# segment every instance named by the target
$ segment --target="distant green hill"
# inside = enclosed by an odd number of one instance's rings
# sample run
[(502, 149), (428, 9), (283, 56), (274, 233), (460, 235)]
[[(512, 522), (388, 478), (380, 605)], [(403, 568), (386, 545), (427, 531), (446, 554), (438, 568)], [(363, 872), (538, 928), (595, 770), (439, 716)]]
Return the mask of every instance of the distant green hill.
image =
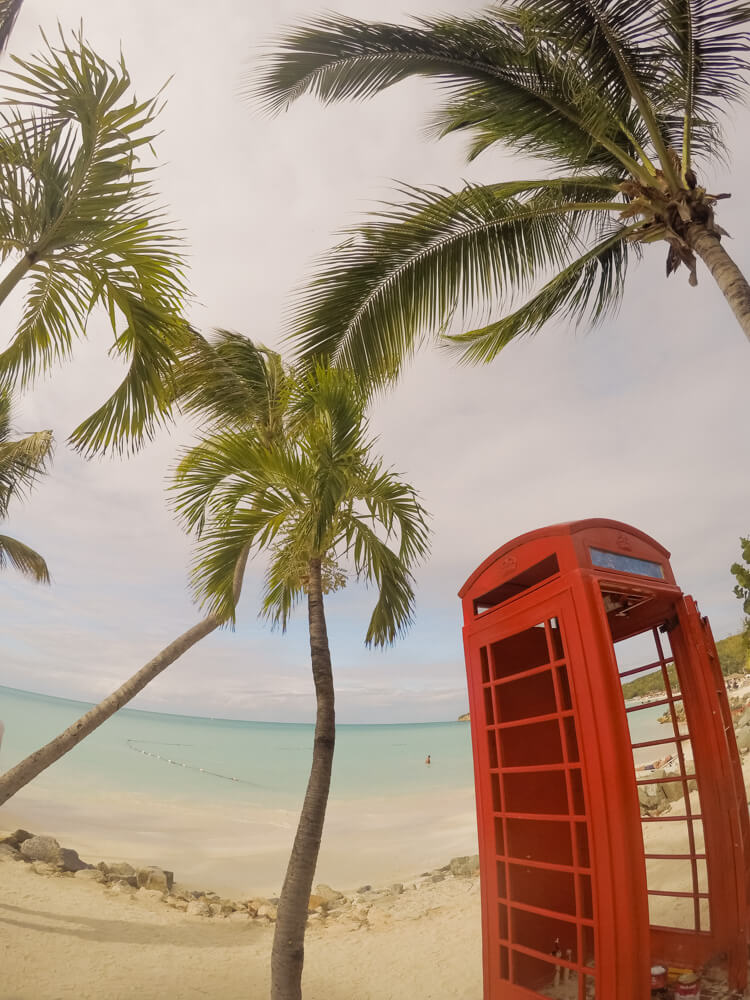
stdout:
[[(717, 641), (716, 645), (722, 672), (725, 676), (734, 673), (745, 673), (750, 672), (750, 663), (747, 646), (742, 633)], [(665, 691), (660, 670), (632, 680), (623, 685), (623, 693), (626, 699)], [(676, 674), (673, 666), (669, 666), (668, 671), (671, 684), (676, 684)]]

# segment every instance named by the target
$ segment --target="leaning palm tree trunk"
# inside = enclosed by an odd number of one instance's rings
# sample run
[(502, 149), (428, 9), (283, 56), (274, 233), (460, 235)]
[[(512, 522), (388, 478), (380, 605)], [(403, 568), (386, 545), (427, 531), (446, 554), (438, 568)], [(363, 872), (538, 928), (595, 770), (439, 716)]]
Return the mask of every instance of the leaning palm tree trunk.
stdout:
[(312, 559), (309, 564), (308, 609), (311, 660), (317, 700), (317, 708), (312, 767), (290, 859), (280, 897), (272, 951), (271, 1000), (301, 1000), (301, 981), (304, 958), (304, 939), (309, 900), (319, 852), (330, 785), (335, 739), (334, 687), (323, 602), (320, 559)]
[[(212, 613), (174, 640), (113, 693), (100, 702), (54, 739), (0, 776), (0, 806), (43, 771), (63, 756), (126, 704), (152, 680), (195, 644), (222, 624), (225, 619), (218, 614)], [(245, 548), (235, 567), (234, 580), (234, 606), (239, 599), (243, 575), (249, 550)]]
[(724, 248), (719, 236), (704, 225), (693, 223), (687, 228), (687, 242), (694, 251), (704, 262), (728, 303), (748, 339), (750, 339), (750, 285), (737, 265)]

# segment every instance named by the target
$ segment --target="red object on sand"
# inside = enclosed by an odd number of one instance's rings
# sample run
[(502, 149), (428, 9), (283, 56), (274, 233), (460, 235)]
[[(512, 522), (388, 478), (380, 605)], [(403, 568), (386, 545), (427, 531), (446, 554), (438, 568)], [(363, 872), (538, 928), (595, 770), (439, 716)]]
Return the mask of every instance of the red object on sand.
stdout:
[[(475, 774), (481, 873), (485, 1000), (529, 1000), (534, 997), (572, 996), (571, 981), (577, 984), (578, 1000), (641, 1000), (649, 995), (652, 956), (668, 964), (697, 968), (724, 953), (731, 989), (744, 990), (747, 978), (748, 887), (750, 882), (750, 821), (727, 695), (708, 621), (675, 583), (667, 551), (645, 533), (619, 522), (594, 518), (540, 529), (509, 542), (484, 561), (461, 589)], [(623, 684), (658, 671), (665, 691), (653, 701), (625, 703)], [(672, 759), (660, 769), (635, 772), (634, 753), (640, 762)], [(655, 725), (655, 715), (666, 715), (665, 725)]]

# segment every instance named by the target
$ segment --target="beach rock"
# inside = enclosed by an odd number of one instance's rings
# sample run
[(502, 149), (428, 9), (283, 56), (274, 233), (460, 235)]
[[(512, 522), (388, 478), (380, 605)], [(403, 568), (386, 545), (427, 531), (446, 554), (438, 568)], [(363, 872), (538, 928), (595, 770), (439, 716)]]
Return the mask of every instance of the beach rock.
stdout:
[(46, 836), (34, 836), (22, 842), (20, 849), (23, 856), (29, 861), (40, 861), (54, 865), (58, 865), (61, 859), (61, 849), (59, 844), (54, 838)]
[(738, 748), (741, 751), (750, 749), (750, 725), (746, 725), (736, 731), (735, 735)]
[(404, 892), (404, 888), (403, 883), (398, 882), (390, 885), (389, 889), (391, 893), (395, 895), (399, 895)]
[(135, 887), (131, 885), (124, 879), (110, 883), (110, 891), (116, 895), (124, 895), (135, 896), (137, 891)]
[(746, 727), (750, 726), (750, 705), (748, 705), (740, 716), (735, 723), (735, 728), (739, 728)]
[(24, 861), (23, 856), (17, 848), (13, 847), (11, 843), (5, 842), (6, 843), (0, 842), (0, 861), (6, 860), (9, 861)]
[(220, 903), (213, 902), (215, 903), (209, 903), (209, 912), (212, 917), (219, 917), (223, 916), (221, 907)]
[(479, 871), (479, 855), (465, 856), (453, 858), (449, 863), (449, 869), (454, 876), (472, 876)]
[(82, 870), (92, 868), (87, 863), (83, 862), (76, 851), (68, 848), (60, 848), (60, 857), (59, 866), (66, 872), (75, 873)]
[(344, 899), (344, 894), (336, 890), (325, 884), (318, 884), (314, 889), (314, 894), (322, 899), (329, 906)]
[(210, 910), (208, 904), (203, 900), (194, 899), (187, 903), (186, 912), (187, 914), (193, 916), (210, 916)]
[(367, 884), (362, 886), (355, 891), (359, 894), (363, 894), (372, 891), (372, 885)]
[(135, 898), (144, 902), (161, 902), (164, 898), (164, 893), (157, 889), (150, 889), (143, 887), (139, 887), (135, 893)]
[(136, 883), (139, 888), (144, 888), (152, 890), (158, 890), (162, 892), (167, 892), (172, 889), (174, 878), (173, 872), (164, 870), (154, 866), (150, 866), (138, 870), (136, 874)]
[(135, 869), (129, 864), (123, 861), (123, 862), (114, 863), (108, 865), (108, 874), (120, 876), (124, 878), (134, 877), (136, 873)]
[(75, 872), (75, 877), (83, 881), (91, 881), (101, 883), (105, 882), (105, 875), (98, 868), (84, 868)]
[(668, 801), (673, 802), (683, 799), (684, 789), (682, 782), (667, 782), (662, 786), (666, 797)]
[(96, 870), (97, 869), (105, 875), (108, 875), (110, 872), (110, 866), (105, 862), (100, 860), (95, 866)]
[(16, 849), (20, 846), (18, 842), (13, 833), (7, 832), (0, 832), (0, 845), (8, 845)]
[(34, 836), (33, 834), (23, 829), (17, 829), (11, 834), (12, 838), (16, 841), (19, 846), (24, 842)]
[(227, 919), (236, 923), (246, 923), (251, 920), (251, 915), (246, 911), (237, 910), (228, 914)]
[(170, 892), (178, 898), (185, 900), (189, 902), (193, 897), (194, 899), (192, 892), (186, 887), (174, 881)]
[(277, 918), (278, 908), (275, 904), (269, 901), (267, 901), (256, 908), (257, 917), (264, 917), (270, 921), (275, 922)]
[(36, 873), (40, 875), (48, 875), (46, 876), (57, 874), (58, 870), (56, 866), (45, 861), (31, 861), (31, 869)]
[(221, 909), (222, 914), (226, 916), (235, 911), (237, 908), (235, 904), (232, 900), (221, 898), (219, 902)]

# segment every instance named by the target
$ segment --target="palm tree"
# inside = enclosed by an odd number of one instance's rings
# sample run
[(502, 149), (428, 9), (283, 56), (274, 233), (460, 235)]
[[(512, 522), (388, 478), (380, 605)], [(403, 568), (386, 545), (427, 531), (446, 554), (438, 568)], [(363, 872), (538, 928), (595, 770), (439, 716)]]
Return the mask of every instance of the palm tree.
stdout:
[(747, 94), (750, 4), (725, 0), (507, 0), (476, 16), (421, 19), (409, 27), (329, 15), (287, 33), (252, 87), (268, 111), (279, 112), (307, 92), (325, 102), (368, 98), (411, 75), (435, 78), (446, 97), (430, 124), (437, 137), (460, 131), (471, 136), (470, 159), (497, 145), (542, 160), (551, 176), (486, 185), (468, 185), (459, 191), (406, 189), (402, 203), (385, 208), (326, 255), (294, 316), (293, 332), (305, 356), (335, 360), (380, 383), (392, 379), (426, 334), (442, 334), (457, 314), (465, 325), (482, 324), (452, 339), (466, 362), (488, 362), (515, 337), (534, 334), (554, 316), (595, 323), (616, 309), (623, 295), (628, 264), (641, 256), (643, 243), (667, 243), (666, 275), (685, 263), (693, 286), (697, 281), (696, 256), (705, 263), (750, 339), (750, 286), (722, 245), (723, 230), (715, 220), (715, 205), (728, 194), (707, 192), (699, 172), (726, 153), (721, 126), (728, 109)]
[[(267, 436), (276, 419), (274, 415), (282, 404), (286, 376), (277, 355), (256, 347), (238, 335), (220, 330), (213, 345), (196, 333), (192, 335), (190, 348), (185, 351), (172, 388), (184, 411), (200, 413), (210, 427), (216, 419), (231, 425), (242, 418), (245, 427), (257, 424), (260, 437)], [(239, 598), (249, 549), (239, 551), (231, 580), (231, 615), (214, 609), (162, 650), (115, 691), (100, 702), (59, 735), (0, 776), (0, 805), (67, 753), (129, 701), (185, 652), (232, 617)], [(210, 382), (214, 388), (213, 395), (205, 389)], [(3, 481), (0, 463), (0, 487)]]
[(377, 586), (378, 596), (364, 642), (383, 647), (410, 625), (413, 612), (412, 566), (428, 552), (427, 517), (414, 491), (372, 456), (363, 401), (350, 372), (320, 369), (292, 387), (283, 433), (265, 439), (252, 426), (213, 433), (186, 454), (177, 469), (176, 506), (188, 527), (200, 535), (193, 578), (198, 595), (213, 613), (232, 614), (231, 570), (241, 552), (253, 549), (269, 553), (262, 614), (283, 630), (295, 605), (306, 595), (311, 659), (317, 709), (311, 773), (281, 893), (272, 951), (272, 1000), (300, 1000), (305, 928), (309, 899), (321, 841), (329, 789), (335, 741), (334, 688), (324, 606), (324, 593), (344, 585), (343, 561), (349, 558), (356, 576)]
[(8, 40), (23, 2), (23, 0), (0, 0), (0, 51), (4, 50), (7, 45)]
[[(10, 503), (15, 499), (21, 499), (31, 488), (39, 475), (43, 474), (52, 451), (52, 432), (48, 430), (33, 433), (16, 440), (10, 440), (12, 399), (8, 391), (0, 391), (0, 521), (7, 519)], [(38, 582), (49, 583), (50, 579), (47, 564), (41, 555), (20, 541), (7, 535), (0, 534), (0, 570), (10, 565)]]
[(0, 384), (29, 386), (39, 374), (70, 356), (75, 339), (86, 335), (89, 317), (96, 308), (108, 318), (114, 335), (113, 354), (130, 362), (125, 377), (114, 393), (72, 433), (71, 442), (86, 454), (136, 445), (168, 417), (173, 365), (188, 336), (182, 310), (187, 296), (180, 242), (155, 201), (151, 170), (139, 157), (153, 141), (160, 96), (141, 102), (134, 97), (125, 61), (110, 65), (87, 45), (81, 33), (68, 42), (62, 32), (56, 46), (44, 38), (44, 49), (32, 59), (13, 58), (15, 69), (6, 71), (0, 115), (0, 261), (12, 264), (0, 280), (0, 305), (18, 288), (23, 303), (21, 319), (0, 359)]

